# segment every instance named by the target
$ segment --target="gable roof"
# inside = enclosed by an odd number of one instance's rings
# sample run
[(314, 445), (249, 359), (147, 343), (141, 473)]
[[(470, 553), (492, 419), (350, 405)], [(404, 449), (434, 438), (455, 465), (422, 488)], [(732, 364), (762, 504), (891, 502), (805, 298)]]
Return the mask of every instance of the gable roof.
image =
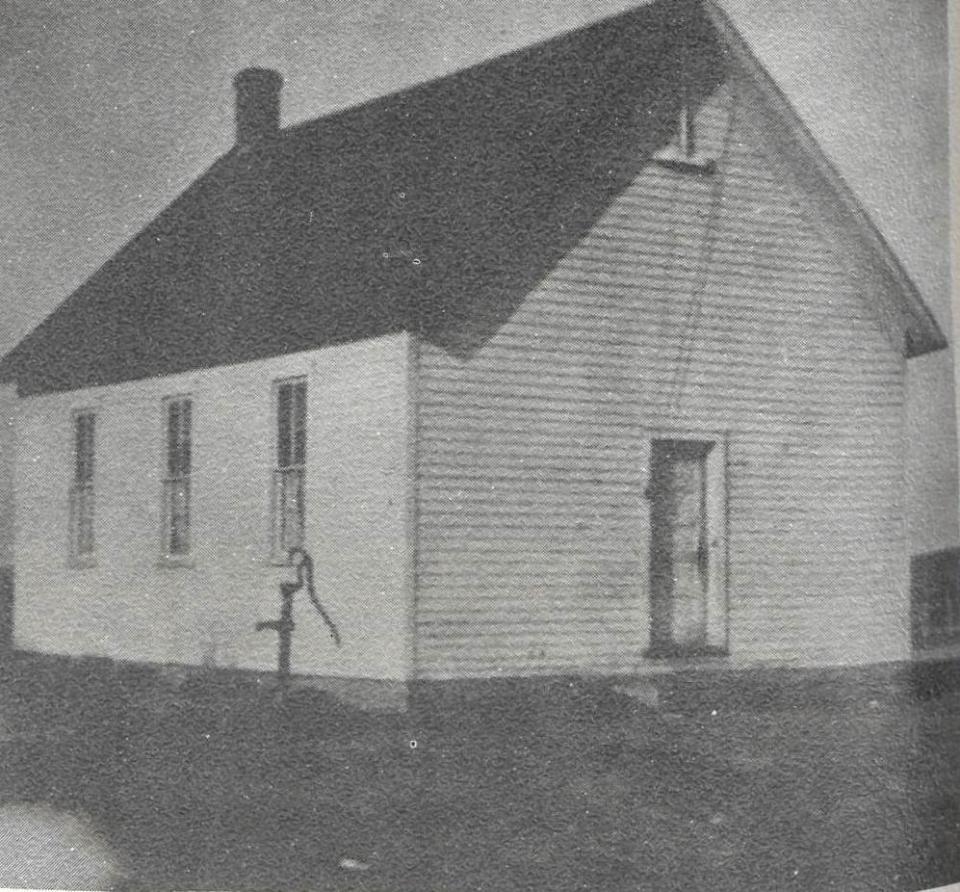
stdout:
[(730, 59), (760, 85), (766, 106), (802, 153), (798, 165), (829, 208), (841, 207), (840, 224), (851, 221), (858, 269), (877, 270), (885, 320), (908, 357), (944, 346), (943, 336), (899, 263), (725, 17), (710, 1), (660, 0), (572, 33), (342, 112), (285, 129), (274, 138), (227, 153), (100, 269), (0, 362), (0, 380), (16, 380), (22, 395), (92, 386), (262, 358), (407, 329), (417, 330), (452, 350), (469, 353), (514, 310), (525, 293), (579, 238), (625, 184), (623, 168), (611, 162), (627, 141), (642, 158), (670, 139), (679, 99), (676, 74), (681, 49), (693, 61), (693, 102), (709, 94), (726, 74)]
[(762, 135), (772, 148), (771, 158), (781, 161), (782, 173), (794, 182), (800, 193), (813, 198), (819, 219), (827, 224), (840, 247), (837, 253), (844, 260), (850, 273), (860, 281), (861, 289), (875, 298), (882, 319), (907, 358), (946, 348), (947, 341), (911, 277), (880, 231), (778, 85), (759, 61), (716, 0), (704, 0), (704, 10), (724, 46), (733, 70), (750, 80), (758, 100), (760, 115), (766, 124)]

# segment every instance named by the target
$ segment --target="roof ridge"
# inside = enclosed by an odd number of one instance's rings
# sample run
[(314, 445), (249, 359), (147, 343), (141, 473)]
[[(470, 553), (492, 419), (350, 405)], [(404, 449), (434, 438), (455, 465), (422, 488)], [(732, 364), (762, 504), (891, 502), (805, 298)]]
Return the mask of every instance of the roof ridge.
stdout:
[[(334, 109), (330, 111), (283, 127), (280, 132), (284, 134), (292, 134), (321, 122), (333, 122), (342, 116), (367, 110), (376, 110), (378, 106), (385, 105), (439, 83), (484, 71), (524, 57), (530, 53), (561, 45), (573, 35), (580, 36), (613, 27), (616, 22), (633, 17), (641, 10), (660, 4), (671, 3), (682, 3), (689, 7), (700, 0), (644, 0), (628, 9), (606, 16), (584, 25), (571, 27), (536, 41), (439, 74), (435, 74), (394, 90)], [(227, 154), (233, 153), (233, 148)]]

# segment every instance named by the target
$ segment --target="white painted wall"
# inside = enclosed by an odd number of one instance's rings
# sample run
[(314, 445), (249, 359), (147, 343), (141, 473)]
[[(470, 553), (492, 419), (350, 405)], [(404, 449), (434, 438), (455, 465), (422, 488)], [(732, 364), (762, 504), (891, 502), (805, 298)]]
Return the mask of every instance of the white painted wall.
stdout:
[[(343, 648), (337, 650), (303, 592), (296, 599), (293, 671), (306, 674), (393, 679), (408, 678), (411, 662), (412, 550), (409, 537), (410, 483), (408, 447), (408, 335), (402, 334), (256, 362), (94, 389), (30, 398), (20, 402), (20, 458), (16, 469), (19, 515), (16, 548), (18, 579), (14, 640), (21, 649), (146, 661), (266, 669), (276, 668), (277, 634), (253, 631), (256, 620), (275, 617), (279, 609), (278, 581), (290, 573), (270, 563), (270, 488), (275, 440), (271, 387), (276, 379), (304, 374), (308, 379), (308, 548), (315, 559), (318, 593), (343, 635)], [(193, 566), (168, 568), (160, 562), (161, 481), (164, 458), (163, 398), (177, 393), (193, 396)], [(82, 407), (97, 410), (97, 559), (94, 567), (79, 569), (69, 566), (67, 496), (72, 470), (71, 412)]]
[(746, 84), (722, 88), (697, 112), (698, 147), (724, 160), (720, 181), (686, 176), (626, 155), (623, 168), (634, 179), (479, 350), (463, 357), (426, 342), (420, 354), (418, 598), (418, 675), (433, 678), (584, 672), (614, 674), (659, 670), (664, 664), (643, 659), (649, 636), (649, 504), (644, 496), (649, 442), (660, 430), (680, 439), (727, 440), (730, 665), (850, 665), (908, 658), (910, 654), (908, 559), (903, 521), (904, 361), (878, 319), (873, 296), (838, 258), (816, 208), (780, 173)]

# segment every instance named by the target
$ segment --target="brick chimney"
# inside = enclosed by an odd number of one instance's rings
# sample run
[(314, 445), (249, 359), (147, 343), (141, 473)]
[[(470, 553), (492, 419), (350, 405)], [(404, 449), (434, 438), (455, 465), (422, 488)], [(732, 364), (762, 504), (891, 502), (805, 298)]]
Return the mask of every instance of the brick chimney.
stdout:
[(236, 93), (235, 117), (237, 146), (248, 146), (266, 137), (276, 134), (280, 127), (280, 94), (283, 82), (283, 78), (278, 72), (270, 69), (253, 67), (238, 71), (233, 80)]

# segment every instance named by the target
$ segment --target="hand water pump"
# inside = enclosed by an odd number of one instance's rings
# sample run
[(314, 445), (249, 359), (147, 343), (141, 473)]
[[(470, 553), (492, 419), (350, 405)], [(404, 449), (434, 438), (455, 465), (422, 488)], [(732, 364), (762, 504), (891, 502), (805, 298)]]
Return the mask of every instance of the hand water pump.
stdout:
[(337, 646), (341, 645), (340, 635), (336, 625), (325, 611), (316, 594), (313, 577), (313, 560), (307, 551), (300, 547), (294, 547), (288, 551), (288, 561), (297, 568), (297, 580), (280, 582), (281, 607), (279, 619), (257, 622), (255, 626), (256, 631), (270, 630), (278, 632), (278, 678), (282, 691), (287, 689), (291, 675), (290, 666), (291, 638), (295, 625), (292, 616), (294, 594), (305, 586), (311, 602), (324, 621)]

